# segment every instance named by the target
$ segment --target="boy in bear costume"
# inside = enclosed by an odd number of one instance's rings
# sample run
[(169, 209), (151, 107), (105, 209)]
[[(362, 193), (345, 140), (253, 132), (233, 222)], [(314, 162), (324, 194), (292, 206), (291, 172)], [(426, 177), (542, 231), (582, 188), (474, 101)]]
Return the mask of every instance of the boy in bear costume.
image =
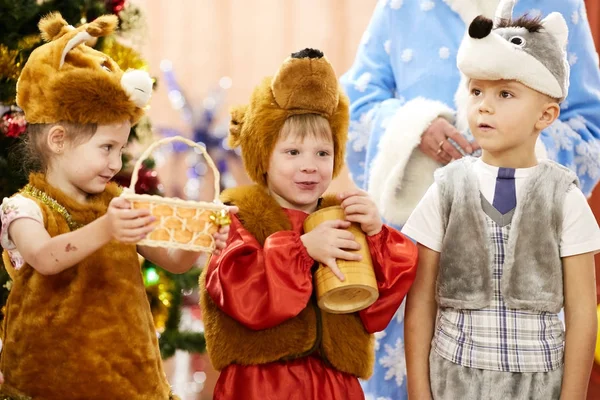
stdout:
[[(213, 366), (221, 372), (215, 391), (214, 399), (342, 399), (355, 400), (364, 398), (357, 378), (368, 378), (373, 368), (373, 333), (385, 328), (410, 287), (415, 273), (416, 249), (413, 243), (397, 231), (382, 224), (375, 205), (364, 192), (358, 191), (322, 197), (333, 177), (337, 175), (343, 163), (348, 123), (348, 101), (339, 88), (333, 68), (320, 51), (307, 48), (286, 59), (274, 77), (268, 77), (254, 90), (249, 105), (233, 109), (230, 131), (230, 144), (241, 147), (245, 167), (255, 185), (226, 190), (221, 200), (239, 207), (239, 215), (233, 218), (226, 249), (219, 257), (212, 257), (201, 278), (201, 303), (206, 332), (207, 347)], [(359, 223), (367, 238), (379, 289), (379, 299), (367, 309), (349, 314), (331, 314), (317, 308), (313, 290), (313, 271), (317, 261), (327, 265), (341, 278), (335, 259), (356, 260), (357, 244), (346, 229), (351, 221)], [(340, 204), (344, 210), (346, 220), (328, 221), (305, 235), (302, 223), (309, 214), (320, 208)]]
[[(552, 13), (542, 20), (525, 16), (512, 20), (513, 0), (504, 0), (499, 3), (494, 21), (479, 15), (471, 24), (457, 56), (458, 67), (465, 76), (469, 94), (467, 111), (470, 128), (482, 149), (481, 159), (468, 157), (453, 162), (436, 172), (435, 181), (404, 226), (403, 232), (415, 239), (419, 247), (419, 270), (406, 304), (406, 350), (409, 395), (421, 399), (534, 399), (585, 398), (592, 361), (596, 327), (593, 254), (600, 249), (600, 231), (573, 172), (551, 161), (538, 161), (535, 155), (535, 144), (540, 132), (557, 118), (568, 91), (569, 69), (565, 52), (568, 30), (560, 13)], [(556, 313), (565, 307), (566, 333)]]

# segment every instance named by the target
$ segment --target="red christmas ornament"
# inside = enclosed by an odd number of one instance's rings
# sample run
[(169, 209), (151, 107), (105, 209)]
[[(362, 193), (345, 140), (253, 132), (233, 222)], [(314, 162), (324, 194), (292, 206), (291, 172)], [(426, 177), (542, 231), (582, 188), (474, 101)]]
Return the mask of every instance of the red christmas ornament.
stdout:
[(117, 175), (113, 177), (113, 181), (122, 187), (129, 187), (131, 180), (131, 174), (126, 172), (120, 171)]
[(138, 178), (135, 189), (136, 193), (141, 194), (154, 194), (158, 192), (158, 185), (159, 183), (156, 170), (147, 169), (144, 167), (140, 167), (138, 174)]
[(126, 1), (127, 0), (107, 0), (107, 7), (113, 14), (118, 15), (123, 9), (125, 5)]
[(5, 136), (10, 137), (17, 138), (26, 131), (27, 124), (23, 113), (19, 112), (8, 112), (2, 116), (0, 124), (0, 129)]

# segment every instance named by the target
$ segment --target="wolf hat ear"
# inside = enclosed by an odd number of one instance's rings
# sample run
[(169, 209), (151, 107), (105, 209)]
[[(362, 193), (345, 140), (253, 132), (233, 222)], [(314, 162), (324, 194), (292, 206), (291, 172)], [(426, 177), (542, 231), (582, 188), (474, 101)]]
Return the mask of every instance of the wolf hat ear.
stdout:
[(500, 24), (503, 20), (507, 21), (511, 19), (516, 1), (517, 0), (501, 0), (498, 5), (495, 13), (494, 22), (496, 26)]
[(561, 49), (565, 50), (567, 45), (568, 37), (568, 26), (565, 20), (561, 14), (557, 12), (553, 12), (541, 21), (541, 23), (546, 31), (555, 37)]
[(553, 12), (541, 21), (545, 31), (552, 35), (556, 40), (563, 54), (562, 61), (564, 73), (563, 82), (563, 88), (564, 96), (566, 98), (570, 84), (570, 66), (566, 56), (567, 52), (568, 34), (568, 26), (563, 16), (557, 12)]

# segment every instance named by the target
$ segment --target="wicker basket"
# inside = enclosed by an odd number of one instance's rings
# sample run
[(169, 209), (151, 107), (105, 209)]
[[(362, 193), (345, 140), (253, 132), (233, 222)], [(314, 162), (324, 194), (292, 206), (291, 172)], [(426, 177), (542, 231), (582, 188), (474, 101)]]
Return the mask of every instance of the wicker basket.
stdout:
[[(213, 235), (221, 225), (226, 225), (230, 222), (226, 207), (218, 198), (220, 192), (219, 187), (219, 172), (213, 161), (207, 153), (204, 147), (188, 139), (178, 136), (158, 140), (148, 147), (135, 164), (129, 188), (125, 188), (121, 196), (130, 201), (133, 209), (149, 209), (152, 215), (156, 217), (156, 228), (144, 239), (137, 244), (147, 246), (183, 249), (185, 250), (211, 252), (215, 246)], [(138, 173), (143, 161), (159, 146), (166, 144), (171, 142), (182, 142), (197, 149), (202, 153), (214, 175), (214, 201), (210, 202), (183, 200), (178, 198), (166, 198), (161, 196), (135, 193), (135, 188), (138, 178)]]
[[(379, 296), (378, 288), (366, 237), (358, 224), (352, 223), (348, 230), (353, 233), (355, 240), (362, 246), (356, 252), (362, 255), (362, 261), (336, 260), (337, 265), (346, 278), (341, 282), (338, 277), (334, 275), (330, 268), (321, 264), (314, 275), (317, 299), (320, 308), (330, 313), (342, 314), (359, 311), (373, 304)], [(344, 210), (339, 206), (332, 206), (317, 211), (307, 217), (304, 223), (304, 232), (309, 232), (323, 222), (329, 220), (345, 220)]]

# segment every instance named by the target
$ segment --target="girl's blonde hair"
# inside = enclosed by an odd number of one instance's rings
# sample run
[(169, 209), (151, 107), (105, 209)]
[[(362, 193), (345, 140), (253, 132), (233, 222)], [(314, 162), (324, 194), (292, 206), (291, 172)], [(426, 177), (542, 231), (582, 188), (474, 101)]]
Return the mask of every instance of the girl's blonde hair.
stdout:
[(84, 124), (68, 122), (58, 122), (60, 123), (42, 124), (28, 124), (26, 133), (22, 137), (17, 154), (22, 158), (20, 161), (26, 173), (33, 172), (41, 172), (45, 173), (53, 154), (47, 144), (47, 137), (51, 128), (58, 125), (62, 126), (65, 130), (67, 139), (70, 145), (78, 145), (90, 139), (96, 132), (97, 128), (97, 124)]
[(303, 140), (306, 137), (310, 136), (327, 140), (332, 142), (332, 131), (328, 120), (324, 117), (317, 114), (308, 113), (306, 114), (299, 114), (288, 117), (285, 121), (280, 131), (280, 138), (286, 138), (292, 134), (297, 136)]

